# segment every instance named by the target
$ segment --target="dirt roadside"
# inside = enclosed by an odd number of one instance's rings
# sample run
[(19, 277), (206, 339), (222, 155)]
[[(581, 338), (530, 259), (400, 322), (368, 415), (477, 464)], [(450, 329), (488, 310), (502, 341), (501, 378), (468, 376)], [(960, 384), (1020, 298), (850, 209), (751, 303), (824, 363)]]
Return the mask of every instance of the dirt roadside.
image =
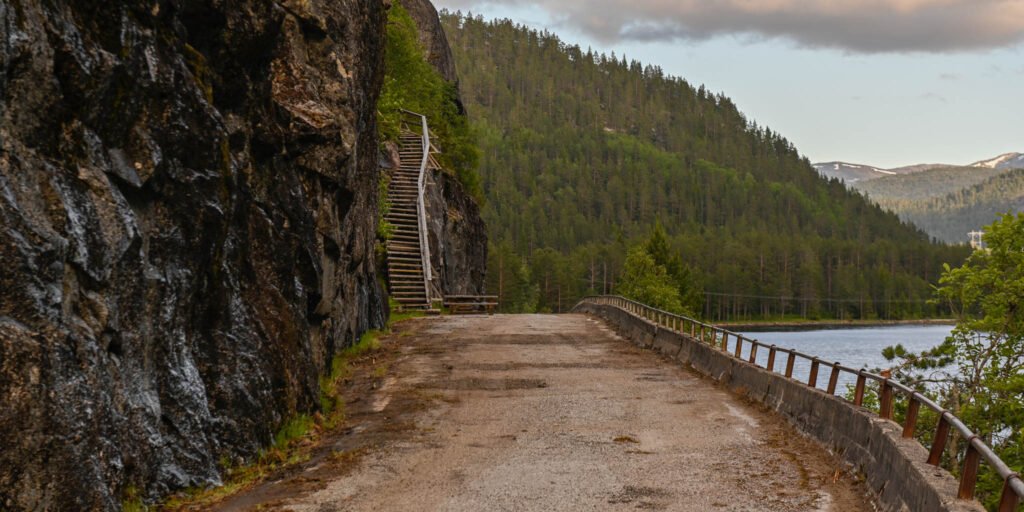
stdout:
[(780, 418), (749, 403), (695, 374), (622, 340), (601, 322), (582, 315), (497, 315), (493, 316), (424, 318), (403, 323), (403, 328), (385, 339), (377, 367), (386, 363), (387, 373), (355, 382), (347, 407), (349, 422), (337, 432), (326, 436), (310, 461), (217, 505), (214, 510), (282, 510), (320, 512), (359, 510), (451, 510), (615, 510), (844, 511), (872, 510), (865, 487), (840, 470), (838, 462), (818, 445), (798, 434)]

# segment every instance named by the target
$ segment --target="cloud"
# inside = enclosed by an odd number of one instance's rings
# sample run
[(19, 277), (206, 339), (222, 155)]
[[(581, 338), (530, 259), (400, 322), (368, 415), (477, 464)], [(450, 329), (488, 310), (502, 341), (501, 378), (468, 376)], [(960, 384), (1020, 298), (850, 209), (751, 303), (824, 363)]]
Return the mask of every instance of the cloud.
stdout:
[(1024, 0), (440, 0), (441, 5), (452, 8), (480, 7), (485, 4), (532, 5), (541, 7), (562, 23), (574, 26), (603, 42), (704, 40), (723, 35), (739, 35), (761, 39), (783, 39), (808, 48), (833, 48), (855, 53), (882, 53), (915, 52), (937, 53), (984, 50), (1016, 45), (1024, 40)]

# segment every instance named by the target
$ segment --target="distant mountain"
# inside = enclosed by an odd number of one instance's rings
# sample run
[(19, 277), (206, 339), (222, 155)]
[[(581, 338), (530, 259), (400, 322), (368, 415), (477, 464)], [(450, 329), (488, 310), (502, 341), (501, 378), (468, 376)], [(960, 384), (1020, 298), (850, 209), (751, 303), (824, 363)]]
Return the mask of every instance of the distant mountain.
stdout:
[(873, 179), (884, 176), (895, 174), (894, 172), (868, 165), (847, 163), (847, 162), (834, 161), (812, 164), (819, 174), (829, 178), (837, 178), (845, 183), (850, 184)]
[(983, 168), (1005, 170), (1020, 168), (1024, 168), (1024, 153), (1012, 152), (987, 159), (977, 161), (966, 166), (940, 163), (917, 164), (887, 169), (864, 164), (858, 164), (838, 161), (824, 162), (812, 164), (815, 169), (822, 175), (829, 178), (837, 178), (849, 185), (894, 175), (906, 175), (924, 172), (939, 168)]
[(892, 202), (938, 198), (978, 184), (1005, 171), (1000, 169), (981, 167), (965, 167), (942, 166), (921, 171), (885, 176), (880, 178), (849, 183), (851, 187), (864, 193), (883, 206), (898, 211), (898, 208), (891, 208)]
[(978, 161), (970, 165), (976, 167), (1000, 169), (1004, 170), (1024, 168), (1024, 153), (1014, 152), (1003, 154), (991, 159)]
[(968, 241), (968, 232), (980, 229), (996, 220), (1000, 214), (1024, 211), (1024, 168), (1001, 172), (980, 183), (940, 197), (910, 201), (894, 201), (880, 200), (880, 204), (898, 213), (901, 218), (913, 223), (931, 235), (941, 240), (955, 243)]
[(943, 164), (920, 164), (887, 169), (866, 165), (841, 162), (828, 162), (812, 164), (820, 175), (841, 179), (850, 189), (859, 191), (884, 208), (898, 214), (903, 220), (911, 222), (933, 237), (955, 243), (967, 241), (967, 232), (979, 229), (994, 221), (1000, 213), (1019, 212), (1024, 204), (1024, 171), (1014, 172), (1015, 169), (1024, 169), (1024, 153), (1012, 152), (962, 166)]

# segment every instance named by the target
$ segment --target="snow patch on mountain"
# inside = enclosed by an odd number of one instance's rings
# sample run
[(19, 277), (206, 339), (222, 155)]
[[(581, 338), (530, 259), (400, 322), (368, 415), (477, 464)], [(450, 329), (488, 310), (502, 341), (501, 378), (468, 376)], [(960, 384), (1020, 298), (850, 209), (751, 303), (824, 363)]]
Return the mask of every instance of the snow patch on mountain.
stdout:
[(996, 169), (1003, 169), (1024, 168), (1024, 153), (1014, 152), (1003, 154), (991, 159), (978, 161), (970, 165), (973, 167), (982, 167)]

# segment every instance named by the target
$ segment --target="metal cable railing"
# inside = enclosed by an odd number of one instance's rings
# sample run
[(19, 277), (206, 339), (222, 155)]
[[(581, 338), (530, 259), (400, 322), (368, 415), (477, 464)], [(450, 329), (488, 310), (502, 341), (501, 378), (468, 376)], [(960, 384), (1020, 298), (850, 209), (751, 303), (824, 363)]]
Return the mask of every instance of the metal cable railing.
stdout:
[[(951, 432), (955, 432), (968, 441), (958, 488), (958, 498), (968, 500), (974, 499), (979, 467), (982, 460), (1004, 480), (998, 512), (1015, 512), (1024, 498), (1024, 480), (996, 455), (990, 447), (958, 418), (919, 392), (902, 383), (883, 375), (841, 365), (839, 362), (826, 362), (815, 356), (774, 345), (768, 345), (734, 332), (687, 317), (665, 311), (619, 296), (587, 296), (579, 302), (613, 306), (665, 328), (685, 335), (726, 352), (729, 338), (733, 338), (735, 346), (730, 356), (742, 361), (776, 373), (776, 359), (781, 355), (785, 355), (784, 376), (793, 380), (793, 370), (798, 357), (810, 361), (810, 370), (806, 384), (816, 389), (819, 371), (823, 367), (830, 370), (826, 393), (835, 395), (840, 374), (846, 372), (856, 377), (853, 404), (862, 407), (867, 381), (878, 383), (879, 417), (893, 421), (893, 410), (897, 393), (904, 395), (908, 401), (902, 433), (902, 438), (912, 438), (916, 431), (919, 412), (922, 405), (938, 414), (939, 418), (926, 462), (934, 466), (939, 466)], [(767, 364), (762, 367), (757, 362), (758, 349), (768, 349)], [(748, 347), (748, 358), (742, 356), (744, 346)]]

